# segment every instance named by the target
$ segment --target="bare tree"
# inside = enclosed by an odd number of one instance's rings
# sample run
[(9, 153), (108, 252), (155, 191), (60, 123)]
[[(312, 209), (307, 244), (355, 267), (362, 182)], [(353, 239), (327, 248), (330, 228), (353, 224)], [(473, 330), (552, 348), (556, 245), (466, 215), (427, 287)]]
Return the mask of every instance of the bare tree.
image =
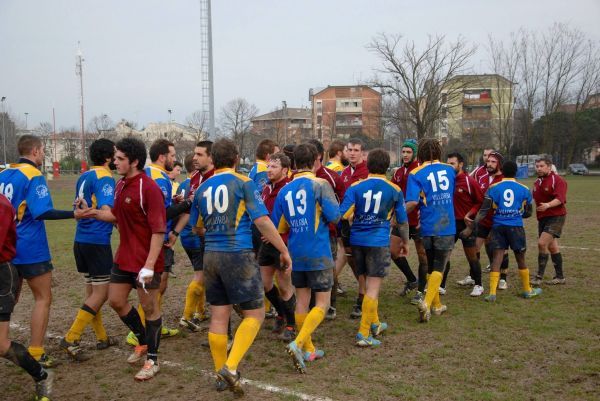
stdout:
[(587, 105), (585, 103), (589, 96), (600, 91), (600, 49), (597, 43), (588, 39), (583, 50), (583, 55), (581, 60), (582, 64), (580, 71), (580, 74), (575, 91), (575, 102), (577, 112)]
[(93, 117), (89, 120), (87, 131), (87, 135), (92, 141), (101, 138), (105, 138), (113, 140), (116, 136), (115, 128), (115, 124), (112, 120), (107, 114), (102, 113), (102, 114)]
[(193, 113), (186, 117), (186, 122), (189, 127), (195, 130), (195, 139), (196, 143), (200, 141), (205, 140), (208, 136), (204, 129), (208, 122), (207, 115), (206, 113), (200, 110), (198, 110), (193, 112)]
[[(464, 72), (471, 57), (475, 51), (475, 47), (468, 44), (464, 39), (459, 37), (456, 41), (447, 44), (444, 36), (429, 37), (428, 42), (424, 49), (418, 49), (413, 41), (403, 40), (402, 35), (390, 35), (383, 33), (372, 40), (367, 48), (376, 54), (382, 61), (382, 67), (376, 70), (376, 75), (369, 85), (383, 89), (385, 95), (398, 99), (398, 105), (406, 105), (410, 122), (415, 128), (418, 139), (433, 134), (442, 111), (442, 91), (446, 92), (448, 98), (462, 92), (460, 85), (447, 85), (453, 77)], [(394, 117), (393, 113), (390, 118)]]
[(251, 159), (253, 155), (254, 145), (251, 140), (251, 120), (258, 114), (258, 110), (256, 106), (250, 103), (245, 99), (239, 97), (228, 102), (221, 110), (220, 122), (222, 131), (227, 134), (238, 144), (241, 157)]

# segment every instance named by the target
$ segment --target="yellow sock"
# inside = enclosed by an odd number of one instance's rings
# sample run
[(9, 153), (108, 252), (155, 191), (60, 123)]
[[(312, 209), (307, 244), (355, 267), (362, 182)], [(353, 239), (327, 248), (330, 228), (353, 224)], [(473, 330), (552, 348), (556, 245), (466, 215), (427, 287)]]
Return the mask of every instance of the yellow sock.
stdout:
[(270, 302), (266, 297), (265, 295), (264, 299), (265, 311), (269, 312), (271, 308), (271, 306), (272, 306)]
[(303, 346), (310, 338), (312, 334), (323, 320), (325, 315), (325, 311), (320, 308), (315, 306), (311, 310), (306, 317), (302, 326), (295, 340), (298, 347), (303, 348)]
[(489, 294), (492, 295), (496, 295), (497, 287), (499, 282), (500, 276), (500, 272), (492, 272), (494, 271), (490, 272), (490, 290)]
[(188, 286), (186, 293), (185, 304), (184, 308), (183, 317), (188, 320), (192, 319), (194, 313), (197, 309), (197, 304), (203, 288), (197, 281), (192, 280)]
[(519, 273), (521, 278), (523, 291), (526, 292), (531, 292), (532, 289), (530, 283), (529, 269), (527, 268), (523, 268), (525, 269), (519, 269)]
[(370, 335), (370, 328), (372, 321), (374, 313), (374, 308), (375, 304), (373, 299), (366, 295), (365, 295), (363, 299), (362, 308), (362, 314), (359, 328), (359, 332), (362, 336), (366, 338)]
[(197, 301), (195, 305), (195, 312), (196, 312), (202, 316), (204, 316), (206, 311), (205, 310), (205, 295), (206, 293), (204, 285), (202, 283), (198, 283), (197, 292)]
[(29, 354), (37, 361), (39, 361), (41, 357), (45, 352), (44, 347), (39, 347), (29, 346), (28, 349)]
[(239, 364), (242, 359), (252, 344), (260, 329), (261, 322), (254, 318), (248, 318), (243, 319), (236, 331), (232, 348), (225, 364), (228, 369), (232, 371), (236, 371)]
[(435, 296), (438, 295), (439, 288), (443, 278), (443, 274), (437, 271), (433, 271), (429, 276), (427, 283), (427, 292), (425, 296), (425, 302), (429, 308), (432, 306)]
[(439, 289), (434, 296), (432, 303), (432, 307), (438, 308), (442, 306), (440, 297), (439, 293)]
[(93, 329), (95, 334), (98, 341), (106, 341), (108, 338), (106, 331), (103, 324), (101, 311), (98, 311), (91, 322), (92, 329)]
[(138, 313), (143, 326), (145, 327), (146, 325), (145, 312), (143, 309), (141, 304), (139, 304), (137, 308)]
[(73, 322), (71, 327), (65, 337), (65, 340), (72, 343), (80, 340), (81, 336), (87, 325), (91, 323), (95, 316), (91, 313), (82, 309), (79, 309), (75, 319)]
[(227, 343), (228, 339), (226, 334), (216, 334), (209, 331), (208, 336), (209, 345), (215, 368), (217, 372), (223, 367), (227, 358)]
[(372, 323), (376, 324), (380, 324), (380, 321), (378, 313), (378, 299), (372, 299), (372, 301), (374, 304), (372, 315)]
[[(304, 313), (300, 314), (296, 313), (295, 316), (296, 327), (299, 333), (302, 328), (304, 322), (308, 314)], [(307, 340), (305, 342), (302, 348), (302, 349), (311, 353), (315, 351), (315, 348), (310, 335)]]

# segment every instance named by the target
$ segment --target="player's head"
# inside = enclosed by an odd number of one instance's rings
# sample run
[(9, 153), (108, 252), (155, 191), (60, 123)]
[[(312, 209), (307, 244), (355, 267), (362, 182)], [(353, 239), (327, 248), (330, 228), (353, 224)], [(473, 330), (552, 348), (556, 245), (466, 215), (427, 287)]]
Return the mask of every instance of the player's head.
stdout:
[(361, 139), (357, 138), (351, 138), (348, 142), (346, 146), (347, 150), (347, 157), (351, 165), (357, 165), (363, 161), (363, 157), (364, 143)]
[(288, 144), (283, 147), (283, 152), (290, 160), (290, 167), (292, 170), (296, 170), (296, 168), (294, 156), (294, 150), (296, 146), (295, 144)]
[(304, 143), (296, 146), (294, 150), (294, 157), (297, 169), (300, 170), (313, 170), (317, 156), (317, 149), (313, 145)]
[(339, 140), (335, 140), (331, 142), (331, 143), (328, 150), (328, 155), (330, 159), (337, 157), (338, 157), (341, 162), (343, 162), (345, 158), (344, 155), (344, 149), (345, 145), (343, 141)]
[(89, 156), (92, 163), (96, 166), (103, 166), (106, 162), (110, 162), (108, 166), (113, 171), (115, 167), (114, 163), (115, 145), (111, 140), (104, 138), (93, 141), (89, 148)]
[(502, 166), (502, 172), (504, 177), (507, 178), (515, 178), (517, 173), (518, 168), (517, 164), (513, 161), (509, 160), (509, 161), (504, 162)]
[(278, 152), (270, 156), (267, 167), (267, 176), (271, 183), (276, 183), (283, 179), (283, 178), (287, 177), (291, 162), (289, 158), (282, 152)]
[(488, 147), (490, 148), (487, 148), (483, 149), (482, 159), (484, 164), (487, 163), (487, 160), (489, 156), (493, 151), (494, 153), (494, 148)]
[(214, 164), (215, 169), (228, 168), (234, 168), (238, 161), (239, 156), (239, 152), (235, 143), (233, 140), (225, 138), (220, 139), (213, 144), (211, 150), (212, 159)]
[(115, 166), (118, 174), (125, 176), (129, 174), (135, 173), (143, 170), (146, 160), (146, 148), (143, 142), (138, 139), (130, 137), (122, 139), (116, 143), (115, 162)]
[(544, 154), (537, 158), (535, 162), (535, 166), (536, 174), (540, 177), (544, 177), (548, 175), (552, 170), (552, 158), (549, 154)]
[(406, 140), (403, 144), (401, 149), (402, 155), (402, 160), (404, 164), (408, 164), (414, 161), (417, 155), (417, 141), (411, 138)]
[(423, 138), (419, 141), (418, 146), (417, 157), (419, 161), (424, 162), (429, 161), (440, 160), (442, 153), (442, 149), (440, 143), (437, 139), (433, 138)]
[(17, 145), (18, 151), (20, 156), (28, 159), (34, 162), (40, 167), (43, 163), (45, 155), (43, 143), (39, 137), (32, 135), (24, 135), (19, 138)]
[(322, 163), (324, 152), (324, 147), (322, 143), (319, 140), (315, 139), (311, 139), (306, 142), (314, 146), (317, 150), (318, 160), (320, 160)]
[(162, 166), (167, 171), (172, 171), (176, 156), (175, 147), (173, 143), (166, 139), (158, 139), (152, 143), (149, 152), (151, 162)]
[(489, 174), (493, 175), (497, 173), (502, 170), (502, 168), (504, 161), (504, 157), (500, 153), (496, 151), (492, 151), (488, 156), (486, 164), (486, 168)]
[(188, 154), (184, 157), (184, 164), (186, 172), (189, 174), (196, 170), (194, 159), (195, 154), (192, 153)]
[(464, 159), (463, 157), (460, 153), (456, 152), (452, 152), (454, 153), (449, 153), (447, 156), (447, 163), (451, 165), (454, 169), (457, 174), (464, 169)]
[(277, 144), (273, 141), (269, 139), (264, 139), (259, 142), (257, 146), (255, 156), (256, 154), (256, 159), (264, 160), (268, 160), (271, 154), (279, 152), (279, 148)]
[(374, 174), (386, 174), (390, 164), (390, 158), (388, 152), (381, 148), (377, 148), (370, 151), (367, 158), (367, 165), (369, 173)]
[(195, 169), (204, 172), (210, 169), (213, 164), (211, 153), (213, 142), (208, 140), (197, 142), (194, 150), (193, 159)]
[(168, 174), (170, 179), (173, 180), (174, 180), (180, 175), (183, 168), (182, 162), (176, 161), (173, 163), (173, 167), (172, 169)]

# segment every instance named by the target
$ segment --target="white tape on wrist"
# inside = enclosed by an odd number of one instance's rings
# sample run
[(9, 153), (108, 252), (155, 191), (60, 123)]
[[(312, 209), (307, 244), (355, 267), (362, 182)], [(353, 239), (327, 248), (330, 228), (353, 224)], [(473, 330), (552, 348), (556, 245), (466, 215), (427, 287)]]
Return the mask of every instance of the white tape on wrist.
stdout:
[(143, 289), (147, 293), (146, 289), (145, 288), (145, 278), (152, 277), (153, 277), (154, 273), (154, 271), (145, 267), (143, 267), (139, 272), (138, 274), (137, 281), (141, 284)]

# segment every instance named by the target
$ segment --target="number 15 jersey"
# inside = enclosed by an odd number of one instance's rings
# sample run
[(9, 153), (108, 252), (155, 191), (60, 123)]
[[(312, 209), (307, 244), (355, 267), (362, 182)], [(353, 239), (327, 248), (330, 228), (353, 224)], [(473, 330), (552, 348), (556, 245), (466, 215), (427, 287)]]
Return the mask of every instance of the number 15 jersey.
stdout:
[(435, 160), (432, 162), (425, 162), (420, 166), (411, 171), (409, 176), (407, 185), (406, 202), (414, 201), (419, 203), (421, 232), (423, 236), (447, 236), (456, 234), (453, 200), (455, 185), (455, 172), (452, 166)]

